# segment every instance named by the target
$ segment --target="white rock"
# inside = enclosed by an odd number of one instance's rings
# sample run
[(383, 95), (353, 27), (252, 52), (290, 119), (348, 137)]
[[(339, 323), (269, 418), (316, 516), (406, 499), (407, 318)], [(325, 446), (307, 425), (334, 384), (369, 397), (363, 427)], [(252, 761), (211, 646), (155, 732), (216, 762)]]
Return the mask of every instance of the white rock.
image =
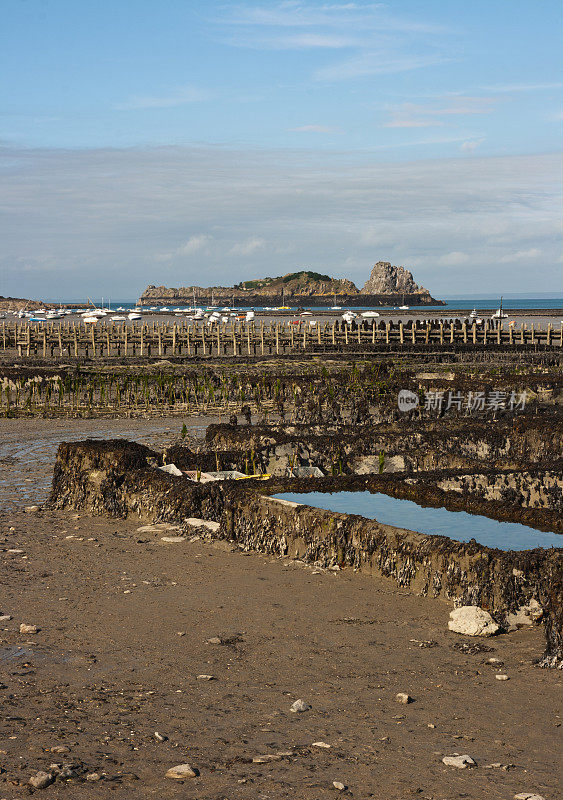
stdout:
[(176, 543), (183, 542), (187, 541), (185, 537), (177, 536), (163, 536), (165, 537), (161, 537), (161, 541), (168, 543)]
[(509, 676), (505, 674), (496, 674), (495, 676), (496, 680), (501, 681), (507, 681), (509, 680)]
[(311, 743), (313, 747), (323, 748), (326, 749), (330, 749), (331, 747), (332, 746), (322, 741), (318, 741), (318, 742)]
[(157, 731), (154, 732), (154, 737), (158, 740), (156, 741), (162, 742), (166, 740), (167, 738), (166, 736), (162, 734)]
[(209, 531), (214, 533), (219, 531), (220, 527), (220, 523), (214, 521), (197, 518), (187, 518), (183, 521), (189, 525), (196, 528), (201, 527), (205, 528)]
[(25, 506), (24, 511), (27, 513), (33, 513), (39, 510), (39, 506), (35, 505)]
[(12, 616), (8, 614), (6, 614), (0, 616), (0, 622), (4, 622), (8, 621), (12, 619)]
[(20, 633), (25, 634), (36, 634), (40, 630), (38, 626), (32, 624), (28, 624), (22, 623), (19, 629)]
[(95, 773), (90, 773), (85, 776), (86, 781), (93, 782), (97, 781), (101, 779), (101, 775), (98, 773), (93, 772)]
[(523, 792), (518, 794), (514, 795), (514, 800), (544, 800), (544, 798), (538, 794)]
[(177, 780), (182, 780), (188, 778), (192, 778), (197, 776), (198, 772), (192, 768), (189, 764), (181, 764), (171, 768), (166, 772), (165, 777)]
[(208, 639), (206, 641), (207, 644), (211, 644), (218, 645), (222, 644), (222, 641), (220, 637), (216, 636)]
[(446, 756), (442, 758), (442, 762), (446, 765), (451, 766), (458, 768), (463, 769), (470, 767), (476, 766), (476, 762), (468, 755), (456, 755), (452, 756)]
[(311, 710), (311, 706), (302, 699), (298, 699), (290, 706), (290, 711), (296, 713), (305, 712)]
[(516, 612), (508, 613), (506, 619), (508, 632), (512, 632), (524, 626), (530, 626), (536, 622), (540, 621), (543, 615), (543, 609), (538, 602), (533, 597), (527, 604), (518, 608)]
[(477, 606), (463, 606), (450, 612), (450, 619), (448, 623), (448, 627), (451, 631), (465, 635), (474, 636), (487, 636), (495, 634), (499, 629), (498, 625), (487, 611)]
[(398, 703), (403, 704), (408, 704), (414, 701), (413, 700), (413, 699), (409, 694), (405, 693), (397, 693), (395, 697), (395, 699)]
[(346, 785), (343, 783), (339, 781), (333, 781), (333, 787), (339, 791), (343, 791), (346, 789)]
[(196, 676), (196, 679), (198, 680), (211, 681), (216, 679), (213, 675), (204, 674), (200, 674)]

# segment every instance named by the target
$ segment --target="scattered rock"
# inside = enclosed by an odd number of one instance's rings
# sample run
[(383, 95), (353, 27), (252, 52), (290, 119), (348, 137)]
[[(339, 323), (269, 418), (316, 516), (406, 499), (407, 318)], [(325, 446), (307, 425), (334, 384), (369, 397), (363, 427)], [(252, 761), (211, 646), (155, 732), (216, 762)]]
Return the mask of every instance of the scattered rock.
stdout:
[(95, 773), (87, 773), (85, 777), (86, 781), (93, 782), (97, 781), (101, 779), (101, 775), (98, 773), (93, 772)]
[(1, 615), (0, 618), (0, 622), (4, 622), (8, 621), (12, 619), (12, 616), (7, 614), (5, 615)]
[(216, 680), (215, 676), (206, 674), (200, 674), (196, 676), (196, 680), (209, 681)]
[(455, 642), (450, 645), (451, 650), (456, 650), (463, 653), (471, 655), (481, 653), (494, 651), (495, 648), (493, 648), (480, 642)]
[(493, 665), (501, 665), (503, 664), (502, 660), (494, 657), (491, 657), (486, 660), (487, 665), (488, 664)]
[(318, 741), (318, 742), (311, 743), (313, 747), (323, 748), (326, 749), (330, 749), (331, 747), (332, 746), (322, 741)]
[(395, 699), (398, 703), (403, 704), (408, 704), (414, 702), (413, 698), (408, 694), (406, 693), (397, 693), (395, 697)]
[(22, 623), (20, 625), (19, 632), (22, 634), (36, 634), (41, 629), (37, 626), (32, 624), (28, 624)]
[(193, 768), (188, 764), (181, 764), (171, 768), (166, 772), (165, 777), (170, 778), (176, 780), (183, 780), (187, 778), (193, 778), (198, 775), (198, 771)]
[(215, 644), (219, 645), (222, 644), (222, 639), (219, 637), (215, 636), (208, 639), (206, 641), (207, 644)]
[(333, 781), (333, 787), (339, 791), (343, 791), (347, 788), (345, 784), (339, 781)]
[(446, 765), (458, 768), (463, 769), (470, 767), (476, 766), (476, 762), (468, 755), (456, 755), (450, 756), (444, 756), (441, 761)]
[(162, 542), (171, 543), (175, 543), (184, 542), (188, 540), (184, 537), (180, 536), (165, 536), (160, 538)]
[(54, 779), (53, 775), (44, 771), (39, 771), (29, 779), (29, 784), (33, 787), (37, 789), (43, 789), (47, 787), (53, 783)]
[(166, 741), (168, 737), (162, 734), (157, 731), (154, 732), (154, 737), (160, 742)]
[[(31, 506), (26, 506), (24, 509), (25, 513), (33, 513), (39, 510), (39, 506), (37, 505), (29, 505)], [(43, 787), (39, 787), (37, 788), (41, 788)]]
[(66, 746), (62, 745), (57, 745), (50, 748), (50, 749), (52, 753), (61, 754), (65, 754), (70, 752), (70, 748)]
[(217, 533), (220, 528), (220, 523), (208, 520), (197, 518), (187, 518), (183, 521), (192, 527), (200, 528), (204, 528), (213, 533)]
[(496, 674), (495, 676), (496, 680), (501, 681), (507, 681), (509, 680), (509, 676), (505, 674)]
[(309, 711), (312, 707), (302, 699), (298, 699), (290, 706), (290, 711), (294, 713), (299, 713)]
[(448, 623), (448, 627), (451, 631), (465, 635), (476, 636), (488, 636), (493, 635), (498, 632), (499, 626), (493, 619), (489, 613), (478, 606), (463, 606), (450, 612), (450, 619)]

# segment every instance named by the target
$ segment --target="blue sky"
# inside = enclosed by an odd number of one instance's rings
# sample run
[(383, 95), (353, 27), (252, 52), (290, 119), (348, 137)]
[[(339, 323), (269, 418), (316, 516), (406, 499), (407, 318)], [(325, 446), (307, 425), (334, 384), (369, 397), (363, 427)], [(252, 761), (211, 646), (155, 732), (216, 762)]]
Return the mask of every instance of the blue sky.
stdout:
[(310, 267), (364, 283), (375, 260), (405, 264), (435, 295), (482, 291), (561, 291), (563, 267), (561, 187), (563, 104), (561, 3), (521, 0), (486, 2), (285, 2), (229, 3), (169, 0), (101, 0), (92, 4), (67, 0), (4, 0), (0, 8), (0, 181), (0, 293), (79, 298), (86, 293), (134, 297), (148, 284), (232, 283), (246, 278)]

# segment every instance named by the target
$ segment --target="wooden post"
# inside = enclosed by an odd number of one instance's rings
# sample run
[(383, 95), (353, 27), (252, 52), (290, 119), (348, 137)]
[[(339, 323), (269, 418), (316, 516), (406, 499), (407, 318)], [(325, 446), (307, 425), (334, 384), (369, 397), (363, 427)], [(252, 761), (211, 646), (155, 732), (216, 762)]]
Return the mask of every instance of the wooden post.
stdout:
[(412, 333), (412, 345), (416, 344), (416, 321), (414, 318), (412, 321), (411, 335)]
[(78, 358), (78, 338), (76, 326), (73, 322), (73, 327), (74, 349), (74, 354), (75, 358)]
[(236, 336), (235, 325), (233, 324), (232, 328), (233, 348), (233, 355), (237, 357), (237, 349)]
[(531, 343), (534, 344), (535, 344), (535, 329), (534, 324), (532, 321), (531, 328)]
[(335, 332), (336, 326), (336, 321), (334, 321), (332, 325), (332, 345), (335, 346), (336, 344), (336, 336)]
[(472, 326), (472, 340), (474, 345), (476, 344), (477, 340), (477, 330), (476, 323), (477, 322), (473, 321)]
[(345, 343), (347, 346), (348, 342), (348, 324), (346, 321), (344, 325), (345, 339)]
[(454, 341), (454, 324), (453, 319), (450, 323), (450, 343), (453, 343)]
[(525, 343), (524, 324), (525, 323), (521, 323), (520, 332), (520, 344), (524, 345), (523, 344)]
[(317, 342), (320, 347), (321, 344), (321, 327), (319, 322), (317, 322)]
[(548, 323), (546, 337), (546, 343), (549, 347), (550, 344), (551, 346), (552, 323)]
[(503, 324), (500, 320), (497, 329), (497, 344), (500, 345), (502, 341), (502, 332)]
[[(45, 329), (43, 329), (43, 358), (46, 358), (47, 342), (47, 333)], [(60, 334), (59, 332), (59, 336), (60, 338)]]
[(124, 327), (124, 354), (127, 358), (128, 352), (128, 328), (125, 324)]
[(145, 328), (144, 324), (141, 324), (140, 331), (140, 352), (141, 358), (144, 354), (144, 332)]
[(426, 323), (425, 340), (425, 344), (427, 344), (429, 343), (430, 333), (430, 323), (428, 322)]
[(467, 323), (464, 321), (462, 325), (463, 339), (464, 344), (467, 344)]
[(263, 320), (260, 325), (260, 329), (261, 349), (261, 354), (264, 355), (264, 325)]
[(513, 326), (511, 325), (509, 325), (509, 344), (512, 345), (513, 343)]
[(174, 323), (172, 329), (172, 355), (175, 356), (176, 354), (176, 338), (177, 332), (176, 327), (176, 323)]
[(251, 336), (250, 325), (246, 325), (247, 341), (247, 346), (248, 354), (250, 357), (251, 351)]
[[(279, 327), (278, 323), (276, 323), (275, 328), (275, 337), (276, 353), (278, 356), (279, 352)], [(293, 340), (292, 342), (292, 349), (293, 347)]]

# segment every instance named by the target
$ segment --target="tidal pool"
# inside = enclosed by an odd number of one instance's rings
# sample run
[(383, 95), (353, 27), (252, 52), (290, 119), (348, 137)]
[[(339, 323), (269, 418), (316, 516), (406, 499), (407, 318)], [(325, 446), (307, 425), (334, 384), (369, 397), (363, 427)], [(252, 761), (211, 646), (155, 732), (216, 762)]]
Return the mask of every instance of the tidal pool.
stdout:
[(426, 535), (442, 535), (461, 542), (467, 542), (473, 539), (486, 546), (506, 550), (522, 550), (563, 546), (563, 535), (555, 533), (546, 533), (518, 523), (502, 522), (483, 516), (451, 511), (444, 508), (423, 507), (409, 500), (395, 498), (382, 493), (371, 493), (367, 491), (352, 492), (342, 491), (335, 493), (312, 492), (306, 493), (282, 493), (272, 497), (336, 512), (359, 515), (386, 524), (419, 532)]

